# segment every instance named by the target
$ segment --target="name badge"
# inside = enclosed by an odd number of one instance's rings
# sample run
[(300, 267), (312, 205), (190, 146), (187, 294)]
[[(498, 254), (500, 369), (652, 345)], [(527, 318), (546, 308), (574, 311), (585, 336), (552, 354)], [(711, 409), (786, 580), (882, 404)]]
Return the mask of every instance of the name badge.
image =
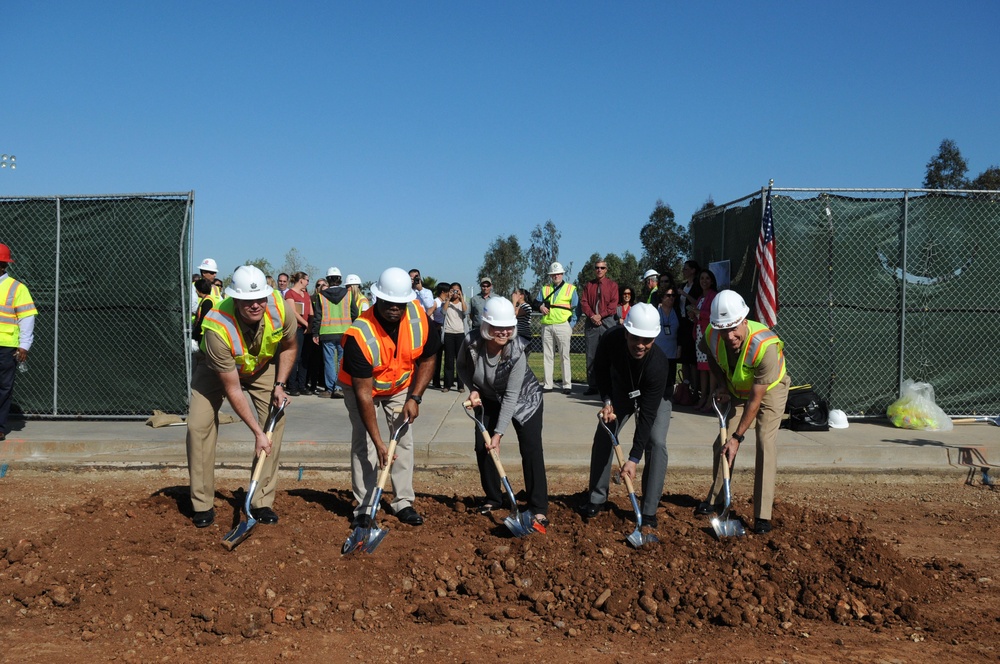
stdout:
[(636, 399), (641, 396), (641, 391), (637, 389), (627, 394), (630, 399)]

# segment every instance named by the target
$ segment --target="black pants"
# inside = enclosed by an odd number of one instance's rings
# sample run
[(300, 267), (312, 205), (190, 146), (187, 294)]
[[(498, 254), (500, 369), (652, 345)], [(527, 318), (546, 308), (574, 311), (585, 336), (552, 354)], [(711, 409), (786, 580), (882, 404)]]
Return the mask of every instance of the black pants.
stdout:
[(17, 362), (15, 355), (16, 349), (11, 347), (0, 347), (0, 431), (5, 435), (11, 432), (8, 423), (9, 414), (11, 409)]
[(306, 390), (307, 367), (303, 361), (303, 353), (305, 341), (304, 328), (299, 327), (296, 332), (298, 346), (295, 363), (288, 381), (288, 390), (302, 391)]
[[(521, 425), (513, 420), (512, 424), (517, 436), (527, 497), (527, 508), (537, 514), (548, 514), (547, 482), (544, 461), (542, 438), (543, 408), (541, 404), (536, 413)], [(479, 431), (475, 428), (475, 448), (482, 485), (487, 501), (502, 505), (507, 503), (500, 476)], [(483, 421), (489, 433), (493, 435), (500, 409), (499, 402), (483, 400), (484, 410)], [(509, 444), (503, 443), (500, 448), (502, 462), (505, 450), (510, 450)]]
[(460, 376), (456, 376), (456, 361), (461, 345), (465, 335), (462, 333), (445, 333), (444, 338), (444, 389), (449, 389), (453, 387), (453, 382), (457, 381), (457, 386), (459, 389), (463, 388)]

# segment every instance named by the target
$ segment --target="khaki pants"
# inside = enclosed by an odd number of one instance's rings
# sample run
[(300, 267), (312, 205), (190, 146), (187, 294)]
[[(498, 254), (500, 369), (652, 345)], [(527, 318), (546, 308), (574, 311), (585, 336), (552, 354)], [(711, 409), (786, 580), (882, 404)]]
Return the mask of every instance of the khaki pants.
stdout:
[[(783, 381), (767, 392), (762, 401), (756, 420), (755, 430), (756, 446), (754, 485), (754, 519), (771, 520), (777, 464), (776, 437), (783, 416), (790, 383), (790, 378), (786, 375)], [(713, 475), (714, 479), (708, 499), (711, 504), (721, 504), (723, 500), (724, 481), (721, 464), (722, 460), (721, 451), (724, 442), (717, 437), (713, 444)], [(745, 404), (733, 399), (734, 407), (727, 419), (727, 432), (731, 433), (742, 415)]]
[[(351, 467), (352, 489), (357, 505), (354, 512), (355, 516), (369, 513), (377, 484), (379, 472), (377, 452), (369, 437), (360, 413), (356, 394), (352, 387), (343, 385), (345, 401), (352, 425), (351, 456)], [(390, 474), (394, 495), (390, 505), (394, 514), (412, 505), (415, 499), (413, 484), (413, 465), (414, 459), (412, 427), (408, 427), (398, 442), (395, 454), (399, 457), (392, 463)], [(376, 411), (381, 410), (389, 429), (383, 440), (388, 448), (391, 435), (403, 420), (393, 417), (393, 411), (402, 408), (408, 397), (408, 389), (394, 395), (373, 397)]]
[(555, 345), (559, 350), (561, 359), (562, 375), (562, 385), (564, 389), (572, 389), (570, 350), (570, 345), (572, 334), (572, 328), (568, 322), (558, 324), (542, 325), (543, 366), (544, 370), (544, 388), (551, 390), (554, 386), (553, 382), (555, 351)]
[[(191, 387), (191, 401), (187, 424), (187, 438), (186, 443), (190, 482), (190, 496), (194, 511), (207, 511), (213, 507), (215, 491), (214, 476), (218, 430), (218, 413), (225, 397), (225, 390), (217, 374), (208, 367), (205, 362), (199, 362), (194, 370)], [(259, 484), (251, 503), (251, 508), (272, 507), (275, 496), (280, 449), (286, 417), (282, 416), (277, 420), (272, 439), (272, 453), (265, 459)], [(272, 363), (250, 383), (244, 383), (243, 387), (249, 394), (258, 416), (258, 421), (263, 427), (268, 413), (275, 377), (275, 369)], [(246, 434), (248, 460), (254, 465), (258, 462), (254, 459), (255, 439), (247, 429)]]

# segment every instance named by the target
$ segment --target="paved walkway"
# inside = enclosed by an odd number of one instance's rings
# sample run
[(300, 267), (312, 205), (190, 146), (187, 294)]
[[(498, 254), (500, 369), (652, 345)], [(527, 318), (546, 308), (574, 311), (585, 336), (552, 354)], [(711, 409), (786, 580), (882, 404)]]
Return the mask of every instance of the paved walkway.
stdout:
[[(848, 429), (813, 433), (779, 432), (779, 471), (890, 473), (897, 470), (966, 473), (970, 468), (956, 466), (961, 454), (968, 458), (971, 448), (982, 448), (986, 459), (1000, 464), (1000, 429), (990, 424), (957, 425), (952, 432), (928, 432), (897, 429), (886, 421), (852, 422)], [(184, 425), (154, 429), (138, 421), (96, 421), (32, 420), (13, 424), (18, 427), (0, 445), (0, 474), (14, 469), (77, 466), (186, 466)], [(348, 468), (350, 425), (343, 401), (308, 397), (291, 399), (282, 454), (282, 467), (315, 470)], [(464, 415), (461, 403), (468, 393), (428, 391), (414, 428), (417, 467), (475, 465), (473, 423)], [(590, 448), (596, 425), (597, 399), (584, 397), (579, 385), (572, 396), (554, 392), (545, 396), (544, 434), (546, 463), (551, 467), (588, 467)], [(711, 443), (718, 430), (717, 417), (676, 409), (668, 437), (670, 469), (710, 470)], [(218, 458), (219, 466), (246, 468), (252, 438), (240, 422), (221, 426)], [(513, 431), (504, 458), (516, 458)], [(741, 455), (742, 466), (752, 465), (752, 446)], [(519, 474), (519, 462), (507, 461), (511, 474)], [(633, 427), (630, 423), (622, 440), (630, 443)]]

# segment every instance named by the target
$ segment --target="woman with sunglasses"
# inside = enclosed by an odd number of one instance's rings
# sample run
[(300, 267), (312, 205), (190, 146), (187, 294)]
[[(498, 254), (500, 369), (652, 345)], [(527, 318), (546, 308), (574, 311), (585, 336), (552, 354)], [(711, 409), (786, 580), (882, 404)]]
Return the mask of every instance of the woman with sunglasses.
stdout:
[(534, 514), (536, 531), (543, 532), (548, 524), (547, 514), (548, 508), (547, 484), (542, 443), (543, 396), (540, 383), (528, 367), (524, 341), (515, 333), (517, 321), (513, 304), (505, 298), (495, 296), (486, 300), (478, 330), (473, 330), (463, 342), (458, 361), (459, 374), (470, 389), (470, 400), (475, 407), (483, 406), (483, 421), (491, 437), (489, 443), (475, 430), (475, 448), (485, 500), (479, 508), (480, 513), (487, 514), (503, 505), (503, 490), (500, 476), (490, 457), (490, 449), (499, 449), (502, 438), (511, 425), (517, 435), (527, 496), (527, 509)]
[(623, 324), (624, 321), (634, 301), (634, 292), (632, 287), (626, 286), (621, 289), (620, 298), (615, 317), (619, 324)]

